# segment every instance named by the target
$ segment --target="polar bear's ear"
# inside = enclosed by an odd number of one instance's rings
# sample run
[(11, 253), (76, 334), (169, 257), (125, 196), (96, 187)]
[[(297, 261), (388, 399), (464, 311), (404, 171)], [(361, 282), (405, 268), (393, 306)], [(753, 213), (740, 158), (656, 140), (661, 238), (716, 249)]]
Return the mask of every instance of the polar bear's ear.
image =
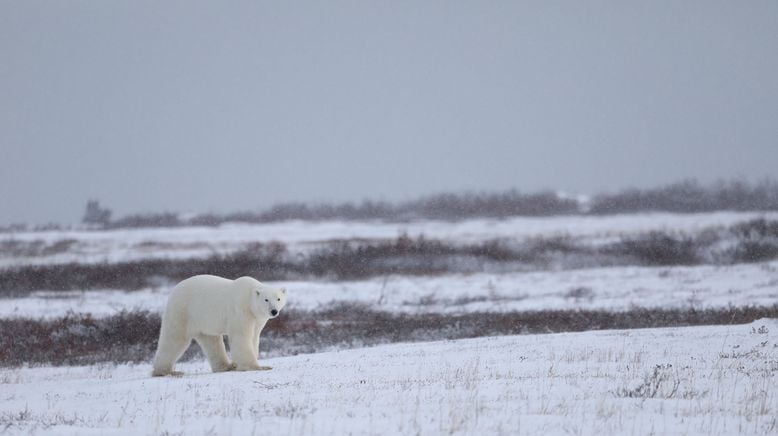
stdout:
[(286, 288), (281, 288), (281, 290), (282, 294), (286, 294)]

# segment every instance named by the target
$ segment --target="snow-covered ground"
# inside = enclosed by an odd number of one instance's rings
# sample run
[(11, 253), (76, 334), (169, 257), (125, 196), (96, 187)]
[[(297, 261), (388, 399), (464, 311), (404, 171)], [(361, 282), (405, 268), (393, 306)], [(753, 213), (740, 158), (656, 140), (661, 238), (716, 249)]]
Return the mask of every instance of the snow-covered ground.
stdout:
[[(89, 367), (0, 368), (0, 433), (23, 434), (439, 434), (778, 434), (778, 320), (764, 320), (748, 325), (500, 337), (428, 343), (402, 344), (266, 360), (276, 369), (266, 372), (211, 374), (202, 360), (180, 365), (189, 374), (182, 378), (149, 378), (149, 365), (100, 365)], [(289, 288), (289, 308), (306, 310), (358, 303), (377, 310), (415, 314), (520, 311), (554, 309), (709, 308), (733, 306), (771, 306), (778, 303), (778, 260), (752, 264), (682, 267), (618, 267), (430, 276), (389, 276), (357, 281), (277, 282)], [(0, 267), (38, 263), (121, 261), (157, 257), (187, 258), (237, 251), (253, 243), (282, 242), (293, 252), (303, 252), (332, 240), (394, 238), (404, 233), (460, 243), (562, 236), (592, 244), (654, 230), (691, 233), (759, 218), (778, 219), (778, 213), (719, 213), (689, 215), (655, 214), (596, 217), (525, 218), (447, 222), (382, 223), (378, 222), (296, 222), (192, 228), (49, 232), (0, 234)], [(54, 318), (71, 312), (105, 316), (124, 310), (140, 309), (161, 312), (171, 287), (159, 287), (130, 292), (107, 290), (68, 292), (39, 290), (24, 298), (0, 299), (0, 318)], [(49, 247), (29, 257), (13, 251), (26, 248)]]
[(418, 221), (405, 223), (324, 221), (319, 222), (295, 221), (264, 224), (229, 224), (217, 227), (191, 227), (143, 229), (123, 229), (107, 231), (87, 231), (83, 230), (0, 233), (0, 244), (40, 244), (48, 249), (33, 255), (4, 250), (0, 251), (0, 267), (17, 265), (74, 262), (113, 262), (152, 258), (186, 258), (228, 253), (246, 248), (251, 243), (284, 242), (292, 252), (303, 252), (330, 240), (357, 239), (392, 239), (404, 233), (412, 236), (423, 235), (427, 237), (459, 243), (477, 242), (498, 238), (508, 241), (537, 237), (566, 236), (588, 242), (651, 231), (696, 232), (704, 229), (727, 226), (757, 218), (778, 219), (778, 212), (716, 212), (696, 214), (650, 213), (604, 216), (519, 217), (506, 219), (474, 219), (455, 222), (437, 221)]
[(203, 360), (178, 366), (188, 374), (181, 378), (150, 378), (147, 365), (0, 369), (0, 430), (5, 434), (237, 434), (508, 434), (515, 435), (598, 434), (707, 435), (774, 434), (778, 433), (778, 320), (761, 320), (748, 325), (616, 331), (497, 337), (438, 342), (388, 345), (371, 348), (270, 359), (271, 371), (211, 374)]
[[(586, 309), (625, 310), (636, 307), (653, 308), (710, 308), (734, 306), (771, 306), (778, 303), (778, 261), (757, 264), (743, 264), (727, 266), (665, 267), (617, 267), (576, 270), (497, 274), (453, 274), (433, 277), (393, 276), (361, 281), (335, 282), (274, 282), (289, 289), (289, 308), (310, 310), (333, 305), (356, 303), (384, 311), (411, 313), (437, 312), (442, 313), (540, 310), (545, 309)], [(171, 288), (165, 287), (128, 292), (106, 290), (67, 292), (34, 291), (29, 297), (0, 300), (0, 318), (21, 317), (59, 317), (69, 313), (90, 313), (96, 316), (112, 315), (122, 310), (142, 309), (161, 313)]]

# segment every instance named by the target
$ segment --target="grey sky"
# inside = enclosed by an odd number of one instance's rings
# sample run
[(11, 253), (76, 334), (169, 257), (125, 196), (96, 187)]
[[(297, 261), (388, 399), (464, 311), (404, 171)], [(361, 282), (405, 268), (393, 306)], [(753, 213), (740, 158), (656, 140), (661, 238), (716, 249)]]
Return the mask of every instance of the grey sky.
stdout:
[(554, 188), (583, 193), (633, 186), (651, 186), (690, 177), (706, 181), (736, 177), (755, 179), (771, 176), (778, 167), (778, 1), (767, 1), (535, 2), (427, 1), (352, 2), (62, 1), (0, 0), (0, 222), (78, 222), (87, 198), (97, 198), (120, 214), (147, 211), (228, 211), (264, 208), (279, 201), (397, 200), (442, 191)]

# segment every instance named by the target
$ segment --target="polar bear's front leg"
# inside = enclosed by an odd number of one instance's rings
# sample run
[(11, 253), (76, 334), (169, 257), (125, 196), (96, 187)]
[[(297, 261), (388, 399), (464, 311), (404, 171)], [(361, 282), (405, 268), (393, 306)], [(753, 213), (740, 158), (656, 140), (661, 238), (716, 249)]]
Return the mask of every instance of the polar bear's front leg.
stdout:
[(238, 371), (260, 370), (264, 368), (258, 365), (253, 348), (253, 332), (237, 332), (229, 335), (232, 357)]
[(252, 347), (252, 351), (254, 355), (254, 360), (258, 360), (259, 354), (258, 355), (259, 343), (259, 337), (261, 329), (259, 327), (255, 327), (253, 333)]
[[(259, 325), (254, 329), (253, 346), (252, 351), (255, 353), (254, 357), (255, 361), (258, 361), (259, 355), (259, 351), (260, 334), (264, 325)], [(269, 370), (273, 367), (266, 366), (260, 366), (259, 368), (262, 370)]]

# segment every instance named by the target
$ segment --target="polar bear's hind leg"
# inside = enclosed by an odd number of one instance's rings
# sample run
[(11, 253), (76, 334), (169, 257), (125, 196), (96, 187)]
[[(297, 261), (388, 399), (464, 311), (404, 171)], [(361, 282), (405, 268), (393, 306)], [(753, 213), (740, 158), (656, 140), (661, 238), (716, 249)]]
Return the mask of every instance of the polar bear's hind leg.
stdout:
[(209, 362), (213, 372), (221, 372), (233, 370), (236, 368), (235, 364), (229, 361), (222, 336), (207, 335), (203, 334), (197, 334), (195, 339), (201, 347)]
[(158, 347), (153, 364), (152, 376), (164, 376), (168, 375), (179, 376), (183, 373), (174, 371), (174, 367), (177, 360), (181, 357), (188, 347), (191, 342), (191, 338), (187, 336), (184, 332), (175, 332), (178, 334), (167, 334), (165, 326), (163, 322), (162, 332), (160, 336)]

